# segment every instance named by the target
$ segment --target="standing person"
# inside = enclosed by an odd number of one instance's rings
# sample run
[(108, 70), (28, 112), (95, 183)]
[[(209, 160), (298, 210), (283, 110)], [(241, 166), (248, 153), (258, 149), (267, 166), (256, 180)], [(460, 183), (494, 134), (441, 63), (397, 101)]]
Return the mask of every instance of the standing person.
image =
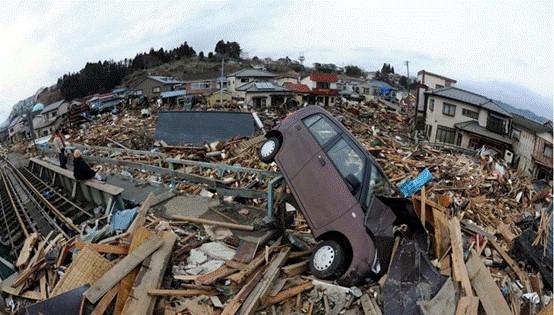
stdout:
[(75, 150), (73, 154), (74, 159), (73, 160), (73, 173), (76, 180), (87, 180), (95, 177), (96, 173), (95, 171), (90, 168), (90, 167), (82, 157), (81, 154), (80, 150)]
[(66, 159), (65, 148), (65, 142), (63, 138), (63, 136), (59, 130), (56, 130), (52, 136), (49, 141), (53, 146), (55, 151), (58, 152), (59, 162), (61, 168), (66, 169), (67, 157)]

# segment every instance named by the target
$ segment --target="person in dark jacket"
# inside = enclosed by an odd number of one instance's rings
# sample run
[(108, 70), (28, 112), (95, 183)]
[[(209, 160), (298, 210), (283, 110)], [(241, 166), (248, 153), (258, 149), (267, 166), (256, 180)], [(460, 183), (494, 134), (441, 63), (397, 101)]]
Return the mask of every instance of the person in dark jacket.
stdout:
[(96, 173), (95, 171), (91, 169), (89, 165), (86, 162), (81, 156), (81, 152), (79, 150), (75, 150), (73, 154), (74, 159), (73, 160), (73, 172), (75, 179), (80, 180), (87, 180), (95, 177)]

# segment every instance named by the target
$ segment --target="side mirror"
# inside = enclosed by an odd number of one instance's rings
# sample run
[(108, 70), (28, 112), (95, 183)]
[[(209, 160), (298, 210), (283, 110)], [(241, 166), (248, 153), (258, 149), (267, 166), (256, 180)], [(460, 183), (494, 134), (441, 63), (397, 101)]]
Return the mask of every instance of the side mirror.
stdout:
[(352, 174), (350, 174), (346, 176), (346, 182), (349, 189), (352, 194), (355, 194), (359, 188), (361, 183), (360, 182), (357, 177)]

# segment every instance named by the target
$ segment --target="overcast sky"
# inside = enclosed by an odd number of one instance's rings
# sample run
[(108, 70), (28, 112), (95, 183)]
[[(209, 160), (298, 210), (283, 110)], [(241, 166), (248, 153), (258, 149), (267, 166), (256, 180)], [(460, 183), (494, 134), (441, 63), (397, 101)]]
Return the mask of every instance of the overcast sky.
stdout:
[(239, 42), (248, 56), (297, 58), (302, 52), (306, 58), (305, 63), (330, 62), (340, 65), (357, 64), (368, 70), (379, 69), (384, 62), (392, 63), (396, 71), (406, 73), (403, 60), (409, 60), (411, 75), (422, 69), (457, 79), (460, 85), (495, 93), (487, 96), (501, 99), (517, 107), (528, 108), (546, 117), (552, 117), (553, 73), (553, 1), (537, 2), (475, 1), (465, 2), (443, 1), (434, 2), (416, 1), (361, 1), (357, 2), (281, 1), (229, 1), (213, 2), (195, 1), (115, 2), (111, 1), (63, 2), (0, 2), (0, 118), (5, 117), (14, 103), (34, 93), (39, 87), (53, 85), (62, 74), (82, 68), (87, 61), (132, 57), (138, 52), (160, 47), (172, 48), (187, 40), (197, 51), (211, 51), (219, 39)]

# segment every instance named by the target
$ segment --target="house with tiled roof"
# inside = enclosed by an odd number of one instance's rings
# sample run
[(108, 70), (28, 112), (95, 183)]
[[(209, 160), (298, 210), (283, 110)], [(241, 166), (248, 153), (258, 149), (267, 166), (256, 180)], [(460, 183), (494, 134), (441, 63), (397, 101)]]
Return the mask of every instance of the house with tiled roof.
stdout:
[(309, 75), (301, 79), (301, 83), (307, 85), (311, 90), (314, 97), (316, 103), (325, 106), (334, 106), (339, 96), (337, 85), (338, 78), (336, 74), (332, 73), (322, 73), (314, 72)]
[(275, 74), (261, 69), (247, 68), (232, 73), (227, 76), (227, 87), (230, 92), (234, 94), (239, 88), (244, 86), (247, 84), (257, 81), (273, 81), (278, 76)]
[(260, 80), (247, 83), (238, 87), (233, 96), (236, 99), (243, 101), (246, 107), (259, 109), (274, 106), (278, 106), (286, 103), (288, 98), (291, 98), (293, 95), (292, 91), (285, 87), (277, 85), (277, 84), (271, 81)]
[(311, 89), (306, 84), (298, 83), (286, 82), (282, 85), (290, 90), (294, 95), (295, 100), (300, 104), (305, 104), (303, 103), (309, 102), (311, 93), (312, 93)]
[(184, 81), (175, 79), (175, 78), (167, 76), (160, 76), (148, 75), (132, 88), (132, 94), (136, 96), (144, 96), (148, 98), (155, 98), (159, 97), (160, 93), (167, 91), (178, 90), (183, 88)]
[(512, 115), (501, 107), (498, 102), (473, 92), (454, 87), (445, 87), (424, 92), (425, 118), (425, 125), (424, 132), (427, 139), (432, 142), (438, 142), (474, 149), (484, 146), (495, 149), (503, 154), (512, 147), (512, 141), (510, 135)]

